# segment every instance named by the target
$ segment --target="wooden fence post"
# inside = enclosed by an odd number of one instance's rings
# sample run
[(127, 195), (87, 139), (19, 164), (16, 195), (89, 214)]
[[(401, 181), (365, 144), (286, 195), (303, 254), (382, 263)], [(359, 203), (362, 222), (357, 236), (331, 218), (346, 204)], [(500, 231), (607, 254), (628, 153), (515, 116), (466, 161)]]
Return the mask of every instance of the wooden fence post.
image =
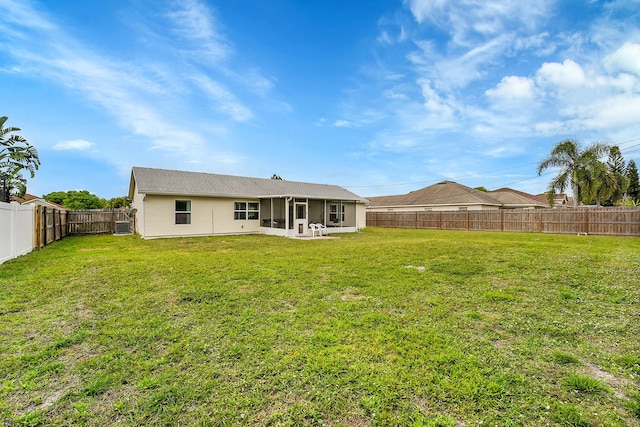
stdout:
[(34, 240), (33, 244), (35, 249), (39, 249), (40, 247), (40, 206), (35, 206), (34, 213)]
[(58, 233), (59, 239), (61, 239), (63, 238), (62, 231), (62, 220), (61, 211), (59, 210), (55, 210), (57, 211), (58, 221)]
[(47, 208), (45, 207), (44, 206), (42, 211), (43, 223), (43, 246), (46, 246), (47, 244)]
[(538, 232), (543, 232), (543, 211), (541, 208), (540, 211), (538, 214)]
[(584, 209), (584, 226), (583, 224), (584, 229), (584, 231), (583, 229), (584, 234), (588, 234), (589, 230), (589, 209)]

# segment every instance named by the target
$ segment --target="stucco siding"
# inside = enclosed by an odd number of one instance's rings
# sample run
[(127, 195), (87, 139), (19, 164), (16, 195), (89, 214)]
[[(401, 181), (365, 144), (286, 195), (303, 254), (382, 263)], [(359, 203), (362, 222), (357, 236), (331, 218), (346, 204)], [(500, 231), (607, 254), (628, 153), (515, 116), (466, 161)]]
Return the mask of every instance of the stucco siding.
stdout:
[(357, 205), (356, 203), (356, 226), (359, 230), (360, 229), (366, 228), (366, 205), (362, 203), (358, 203)]
[(134, 221), (135, 221), (135, 228), (134, 232), (138, 233), (141, 237), (145, 237), (145, 212), (143, 200), (144, 200), (144, 194), (139, 193), (138, 190), (137, 184), (134, 184), (134, 188), (132, 200), (131, 207), (137, 209)]
[[(234, 201), (258, 202), (257, 200), (175, 196), (147, 195), (144, 201), (145, 206), (144, 225), (142, 236), (144, 238), (174, 237), (181, 236), (198, 236), (226, 234), (259, 233), (259, 220), (234, 220)], [(190, 201), (190, 224), (176, 224), (175, 215), (176, 200), (185, 201)]]
[(213, 230), (212, 234), (231, 234), (256, 233), (260, 233), (260, 220), (234, 220), (234, 202), (250, 202), (259, 203), (259, 199), (210, 199), (212, 203), (213, 221)]

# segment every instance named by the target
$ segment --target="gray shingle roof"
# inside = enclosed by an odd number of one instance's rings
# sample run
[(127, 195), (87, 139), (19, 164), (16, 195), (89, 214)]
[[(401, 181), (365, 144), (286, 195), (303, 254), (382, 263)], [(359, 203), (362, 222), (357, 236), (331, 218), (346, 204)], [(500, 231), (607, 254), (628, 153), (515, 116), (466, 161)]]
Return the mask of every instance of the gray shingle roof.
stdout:
[(282, 196), (355, 201), (366, 202), (363, 198), (339, 186), (290, 181), (215, 174), (139, 167), (133, 167), (130, 189), (130, 198), (133, 194), (133, 186), (134, 180), (138, 187), (138, 192), (146, 194), (215, 197), (230, 197), (257, 198), (273, 196)]

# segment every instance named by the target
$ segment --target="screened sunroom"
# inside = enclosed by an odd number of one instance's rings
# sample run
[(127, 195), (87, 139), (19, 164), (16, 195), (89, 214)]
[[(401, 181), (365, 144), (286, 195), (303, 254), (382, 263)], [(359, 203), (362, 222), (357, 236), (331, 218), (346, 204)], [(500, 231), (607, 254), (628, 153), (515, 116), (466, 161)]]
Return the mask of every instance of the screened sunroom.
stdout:
[(334, 232), (350, 232), (358, 230), (357, 202), (353, 200), (337, 200), (294, 197), (266, 197), (260, 199), (261, 232), (268, 234), (273, 234), (291, 236), (310, 235), (310, 224), (320, 224), (326, 228), (327, 233)]

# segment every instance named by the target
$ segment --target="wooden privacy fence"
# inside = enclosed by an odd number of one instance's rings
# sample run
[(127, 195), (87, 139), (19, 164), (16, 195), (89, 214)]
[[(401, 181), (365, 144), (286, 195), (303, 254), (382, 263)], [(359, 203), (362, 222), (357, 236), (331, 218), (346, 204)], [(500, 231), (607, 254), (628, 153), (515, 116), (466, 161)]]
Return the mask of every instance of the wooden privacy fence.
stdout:
[(540, 209), (457, 211), (378, 212), (366, 212), (366, 226), (373, 226), (395, 228), (407, 228), (453, 230), (531, 232), (567, 234), (583, 234), (629, 236), (640, 236), (640, 207), (615, 207), (611, 208), (546, 209)]
[(128, 222), (130, 226), (129, 230), (132, 230), (130, 218), (128, 214), (128, 210), (116, 209), (105, 209), (103, 210), (78, 210), (68, 211), (67, 225), (70, 234), (75, 235), (98, 234), (112, 234), (116, 233), (116, 224), (120, 222)]
[(67, 222), (68, 211), (41, 206), (36, 206), (34, 210), (34, 248), (38, 249), (64, 237), (68, 235)]
[(116, 233), (116, 224), (120, 222), (129, 222), (129, 230), (133, 229), (131, 221), (127, 211), (119, 209), (109, 210), (70, 210), (58, 209), (41, 206), (36, 206), (34, 212), (34, 248), (38, 249), (60, 239), (70, 235), (103, 234), (112, 234)]

